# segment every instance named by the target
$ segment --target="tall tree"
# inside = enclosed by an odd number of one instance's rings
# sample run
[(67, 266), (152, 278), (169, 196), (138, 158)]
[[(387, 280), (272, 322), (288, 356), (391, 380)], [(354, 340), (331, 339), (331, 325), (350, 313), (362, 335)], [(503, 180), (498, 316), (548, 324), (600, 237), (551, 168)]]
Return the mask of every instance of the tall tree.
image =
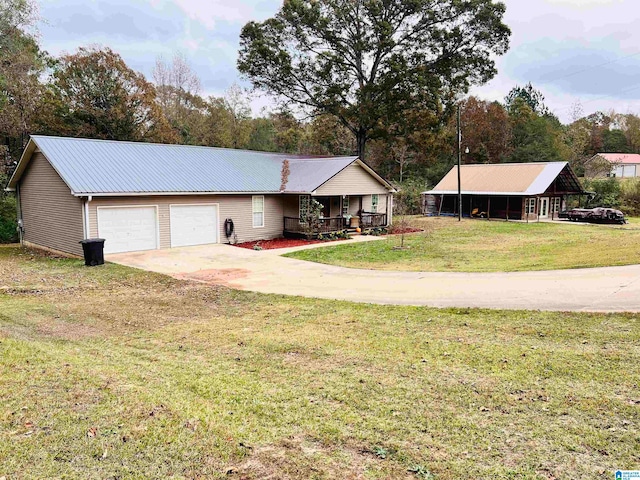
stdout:
[(247, 148), (251, 131), (250, 119), (251, 117), (251, 110), (247, 98), (247, 94), (237, 83), (233, 83), (225, 93), (224, 101), (226, 108), (230, 114), (231, 124), (232, 148)]
[(640, 153), (640, 118), (638, 115), (630, 114), (619, 115), (619, 120), (620, 126), (624, 133), (627, 139), (627, 144), (631, 153)]
[(509, 114), (512, 132), (512, 150), (509, 156), (508, 161), (515, 162), (559, 161), (564, 159), (566, 155), (562, 126), (557, 118), (549, 114), (541, 115), (534, 111), (528, 102), (522, 98), (515, 98), (509, 107)]
[(46, 115), (41, 118), (41, 129), (46, 132), (70, 136), (83, 136), (95, 138), (168, 142), (176, 142), (177, 138), (156, 101), (156, 90), (142, 75), (129, 68), (121, 57), (110, 49), (80, 48), (76, 54), (62, 56), (54, 69), (53, 80), (48, 93)]
[[(471, 96), (462, 103), (461, 110), (461, 123), (463, 147), (469, 148), (469, 154), (465, 156), (465, 163), (496, 163), (504, 161), (512, 151), (512, 129), (508, 114), (502, 105), (497, 102), (487, 102)], [(456, 120), (452, 119), (451, 128)]]
[(272, 152), (276, 150), (275, 141), (275, 128), (271, 118), (260, 117), (251, 120), (251, 131), (249, 137), (248, 150), (266, 151)]
[(330, 115), (320, 115), (315, 117), (304, 126), (304, 136), (302, 142), (301, 153), (317, 155), (353, 155), (356, 150), (355, 140), (347, 128), (342, 125), (336, 118)]
[(191, 144), (196, 141), (197, 131), (201, 124), (204, 106), (204, 100), (199, 96), (201, 85), (201, 81), (190, 65), (184, 54), (177, 52), (170, 63), (165, 61), (162, 57), (158, 57), (153, 72), (153, 78), (157, 93), (157, 100), (163, 112), (173, 127), (179, 133), (182, 143)]
[(528, 105), (533, 113), (544, 116), (550, 114), (548, 107), (544, 103), (545, 99), (544, 95), (533, 87), (531, 83), (529, 83), (523, 87), (517, 86), (511, 90), (505, 99), (505, 105), (508, 111), (517, 106), (516, 104), (518, 100)]
[(583, 118), (583, 111), (582, 106), (578, 103), (573, 106), (571, 114), (572, 123), (565, 127), (564, 132), (564, 137), (568, 155), (567, 159), (575, 172), (579, 175), (584, 175), (586, 162), (592, 157), (588, 153), (588, 148), (590, 136), (590, 129), (587, 123)]
[(36, 5), (29, 0), (0, 0), (0, 173), (17, 160), (32, 130), (35, 117), (38, 113), (42, 86), (40, 78), (47, 65), (49, 60), (46, 54), (40, 50), (33, 28), (36, 16)]
[(225, 99), (211, 96), (206, 102), (203, 125), (198, 137), (198, 143), (203, 145), (210, 146), (229, 148), (233, 147), (234, 142), (233, 135), (233, 126), (232, 113), (227, 109)]
[(387, 123), (401, 121), (408, 110), (425, 109), (438, 112), (458, 95), (466, 92), (471, 85), (484, 83), (496, 74), (493, 56), (504, 54), (508, 48), (510, 29), (501, 22), (505, 11), (505, 4), (488, 0), (287, 0), (274, 17), (263, 22), (250, 22), (242, 29), (238, 68), (258, 88), (276, 96), (284, 103), (305, 109), (310, 113), (327, 113), (336, 117), (356, 137), (359, 157), (364, 158), (366, 141), (386, 134), (379, 129), (382, 118)]

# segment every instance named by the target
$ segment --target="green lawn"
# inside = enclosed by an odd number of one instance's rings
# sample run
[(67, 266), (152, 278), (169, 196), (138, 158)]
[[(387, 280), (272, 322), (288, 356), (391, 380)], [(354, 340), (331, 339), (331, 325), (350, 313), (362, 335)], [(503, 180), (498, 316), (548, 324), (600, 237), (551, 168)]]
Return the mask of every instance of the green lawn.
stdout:
[(611, 478), (614, 468), (640, 468), (640, 321), (638, 315), (604, 315), (376, 306), (248, 293), (175, 280), (114, 265), (86, 269), (80, 261), (49, 258), (13, 247), (0, 247), (0, 479), (70, 478), (225, 478), (238, 479), (429, 478), (538, 479)]
[(339, 245), (290, 253), (288, 257), (328, 264), (357, 268), (410, 271), (447, 271), (480, 272), (562, 269), (635, 264), (640, 263), (640, 221), (632, 219), (629, 225), (619, 226), (561, 223), (523, 223), (464, 219), (461, 223), (451, 218), (411, 217), (411, 224), (423, 228), (426, 232), (405, 235), (405, 244), (410, 248), (403, 250), (393, 249), (401, 243), (399, 235), (393, 235), (382, 241)]

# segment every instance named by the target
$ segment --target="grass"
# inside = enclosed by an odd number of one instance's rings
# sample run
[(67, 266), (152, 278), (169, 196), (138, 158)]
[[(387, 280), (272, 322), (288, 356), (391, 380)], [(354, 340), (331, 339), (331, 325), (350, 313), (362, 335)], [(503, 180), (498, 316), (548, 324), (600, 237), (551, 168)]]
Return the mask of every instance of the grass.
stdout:
[(86, 269), (80, 261), (47, 257), (15, 247), (0, 247), (0, 478), (149, 478), (314, 479), (347, 478), (528, 479), (611, 478), (615, 468), (638, 468), (640, 460), (640, 322), (638, 315), (608, 315), (377, 306), (249, 293), (176, 280), (115, 265)]
[(461, 222), (451, 218), (435, 218), (413, 217), (410, 224), (426, 229), (424, 233), (405, 235), (405, 244), (410, 248), (402, 250), (394, 249), (399, 243), (399, 236), (390, 236), (384, 241), (357, 243), (289, 253), (284, 256), (310, 261), (341, 266), (384, 270), (484, 272), (541, 270), (579, 268), (635, 264), (640, 263), (640, 231), (638, 219), (632, 219), (630, 224), (622, 226), (550, 223), (522, 223), (465, 219)]

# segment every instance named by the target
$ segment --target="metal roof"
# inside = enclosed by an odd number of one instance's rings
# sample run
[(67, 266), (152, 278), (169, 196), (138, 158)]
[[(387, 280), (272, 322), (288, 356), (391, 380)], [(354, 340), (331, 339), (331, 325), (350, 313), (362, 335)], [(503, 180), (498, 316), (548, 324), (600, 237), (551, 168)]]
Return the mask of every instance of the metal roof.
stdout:
[(282, 181), (282, 167), (285, 159), (289, 161), (290, 174), (284, 192), (311, 192), (355, 161), (358, 157), (303, 157), (285, 154), (207, 147), (56, 137), (33, 135), (31, 140), (8, 186), (14, 189), (36, 146), (41, 151), (75, 195), (91, 194), (198, 193), (280, 192)]
[(616, 164), (640, 164), (640, 154), (611, 153), (599, 153), (595, 155), (603, 158), (611, 163)]
[[(566, 168), (568, 169), (569, 175), (575, 177), (567, 162), (534, 162), (530, 163), (488, 164), (463, 165), (460, 171), (461, 177), (462, 194), (491, 195), (536, 195), (544, 193)], [(432, 190), (422, 193), (429, 194), (458, 194), (457, 171), (457, 166), (454, 166), (444, 178)], [(573, 187), (582, 190), (576, 178)]]

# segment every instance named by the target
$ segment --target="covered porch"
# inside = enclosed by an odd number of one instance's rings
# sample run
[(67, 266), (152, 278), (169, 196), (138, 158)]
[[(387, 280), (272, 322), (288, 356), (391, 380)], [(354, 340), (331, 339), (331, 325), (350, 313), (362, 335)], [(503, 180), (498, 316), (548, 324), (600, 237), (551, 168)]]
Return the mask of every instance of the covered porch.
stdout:
[[(373, 194), (374, 195), (345, 195), (339, 196), (287, 195), (284, 199), (284, 237), (305, 236), (323, 234), (341, 231), (345, 229), (355, 231), (357, 227), (363, 229), (388, 226), (389, 220), (387, 213), (390, 209), (390, 196)], [(310, 229), (305, 220), (311, 200), (315, 200), (321, 204), (323, 208), (317, 225)]]

